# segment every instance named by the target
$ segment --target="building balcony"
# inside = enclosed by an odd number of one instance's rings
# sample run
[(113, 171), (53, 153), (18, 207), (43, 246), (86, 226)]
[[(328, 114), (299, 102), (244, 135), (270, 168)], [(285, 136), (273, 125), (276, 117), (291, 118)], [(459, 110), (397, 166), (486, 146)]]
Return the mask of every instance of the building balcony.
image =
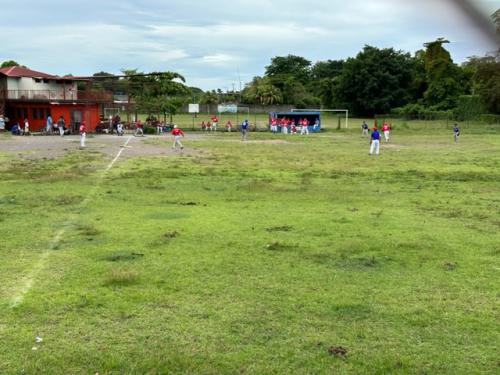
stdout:
[(85, 102), (113, 102), (113, 93), (105, 91), (87, 90), (0, 90), (0, 100), (19, 101), (54, 102), (52, 101)]

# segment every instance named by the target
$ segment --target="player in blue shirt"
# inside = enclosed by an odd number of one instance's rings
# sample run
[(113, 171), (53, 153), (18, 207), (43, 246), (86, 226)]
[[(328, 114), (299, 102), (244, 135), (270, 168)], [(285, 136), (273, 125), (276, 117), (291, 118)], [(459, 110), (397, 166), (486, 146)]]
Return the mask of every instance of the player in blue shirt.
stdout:
[(377, 128), (374, 128), (374, 129), (371, 134), (371, 141), (369, 155), (373, 155), (373, 151), (375, 151), (376, 155), (379, 155), (379, 149), (380, 133), (379, 133)]
[(362, 131), (362, 135), (364, 136), (368, 136), (369, 134), (368, 125), (364, 120), (361, 126)]
[(241, 140), (244, 141), (246, 140), (248, 128), (248, 120), (246, 119), (242, 122), (241, 127)]
[(453, 134), (455, 143), (457, 143), (458, 139), (460, 133), (458, 125), (455, 122), (453, 129)]

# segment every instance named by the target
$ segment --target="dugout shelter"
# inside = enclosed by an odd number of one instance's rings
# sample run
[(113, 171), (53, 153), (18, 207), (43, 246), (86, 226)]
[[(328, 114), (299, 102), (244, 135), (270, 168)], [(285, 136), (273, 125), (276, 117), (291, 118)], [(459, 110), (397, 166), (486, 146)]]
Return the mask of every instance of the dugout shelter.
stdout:
[[(281, 131), (281, 127), (280, 120), (284, 118), (291, 120), (295, 124), (300, 126), (298, 121), (306, 117), (309, 123), (308, 128), (309, 132), (319, 132), (321, 128), (321, 119), (320, 112), (311, 111), (309, 112), (269, 112), (269, 126), (274, 118), (278, 120), (278, 131), (282, 132)], [(314, 125), (318, 120), (318, 125), (316, 128)]]

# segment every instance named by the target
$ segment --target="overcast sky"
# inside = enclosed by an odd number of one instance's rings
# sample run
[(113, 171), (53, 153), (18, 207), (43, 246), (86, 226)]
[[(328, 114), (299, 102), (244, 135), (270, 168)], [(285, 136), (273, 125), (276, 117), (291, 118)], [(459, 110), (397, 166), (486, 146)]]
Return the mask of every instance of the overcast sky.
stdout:
[[(101, 70), (117, 74), (122, 69), (136, 68), (144, 72), (168, 70), (178, 72), (185, 76), (188, 85), (200, 87), (205, 90), (220, 88), (225, 91), (246, 83), (254, 76), (263, 74), (272, 57), (292, 54), (302, 56), (311, 61), (352, 58), (367, 44), (381, 48), (390, 47), (412, 53), (421, 48), (423, 43), (443, 36), (453, 42), (447, 46), (455, 62), (463, 62), (470, 55), (483, 55), (494, 48), (468, 19), (448, 0), (268, 0), (88, 0), (82, 1), (60, 0), (0, 0), (1, 9), (0, 40), (0, 61), (12, 59), (35, 70), (56, 74), (90, 75)], [(473, 0), (487, 15), (500, 8), (500, 0)]]

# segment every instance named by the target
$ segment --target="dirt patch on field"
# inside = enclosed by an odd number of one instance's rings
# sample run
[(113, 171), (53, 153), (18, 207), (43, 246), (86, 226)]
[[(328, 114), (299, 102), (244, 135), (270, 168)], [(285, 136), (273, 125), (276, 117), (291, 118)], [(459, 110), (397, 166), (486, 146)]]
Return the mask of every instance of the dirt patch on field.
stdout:
[[(32, 159), (53, 159), (64, 156), (67, 152), (79, 149), (80, 141), (79, 136), (31, 136), (27, 137), (0, 135), (0, 150), (4, 152), (12, 153), (21, 158)], [(125, 158), (148, 156), (175, 155), (179, 154), (181, 150), (173, 150), (172, 145), (173, 141), (171, 137), (166, 135), (162, 136), (152, 135), (143, 137), (131, 137), (124, 151), (120, 157)], [(87, 137), (85, 152), (99, 152), (113, 158), (126, 143), (130, 136), (102, 135), (95, 135)], [(190, 155), (197, 152), (190, 142), (204, 139), (206, 136), (194, 134), (187, 134), (183, 141), (184, 147), (183, 154)]]

